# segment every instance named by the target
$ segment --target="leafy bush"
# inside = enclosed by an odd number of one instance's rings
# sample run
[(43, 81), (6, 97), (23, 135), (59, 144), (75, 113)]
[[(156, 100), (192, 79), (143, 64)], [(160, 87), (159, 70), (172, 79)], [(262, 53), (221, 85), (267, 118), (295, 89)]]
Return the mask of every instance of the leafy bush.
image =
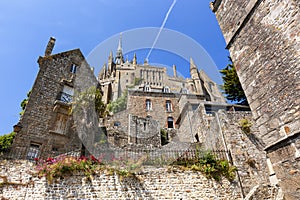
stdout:
[(240, 125), (242, 130), (244, 133), (249, 134), (251, 131), (251, 129), (250, 129), (252, 125), (248, 120), (249, 119), (241, 119), (239, 122)]
[(126, 109), (127, 105), (127, 100), (128, 90), (126, 89), (123, 93), (121, 97), (117, 98), (116, 100), (111, 102), (112, 103), (109, 103), (107, 107), (109, 111), (114, 112), (112, 113), (117, 113)]
[(104, 117), (107, 115), (107, 111), (106, 106), (102, 100), (102, 95), (100, 89), (94, 86), (93, 86), (78, 94), (75, 95), (72, 108), (72, 112), (81, 114), (79, 113), (85, 112), (82, 110), (85, 110), (89, 108), (95, 109), (95, 110), (99, 117)]
[(227, 160), (223, 160), (217, 159), (215, 155), (214, 155), (210, 152), (208, 152), (202, 156), (193, 159), (181, 161), (179, 160), (174, 164), (186, 166), (185, 167), (185, 169), (188, 169), (201, 172), (208, 178), (212, 178), (216, 180), (216, 181), (220, 181), (222, 176), (226, 178), (230, 181), (233, 181), (235, 177), (237, 169), (235, 166), (231, 166)]
[(12, 143), (16, 133), (15, 132), (11, 132), (13, 133), (2, 135), (4, 136), (0, 136), (0, 153), (7, 151), (10, 147)]

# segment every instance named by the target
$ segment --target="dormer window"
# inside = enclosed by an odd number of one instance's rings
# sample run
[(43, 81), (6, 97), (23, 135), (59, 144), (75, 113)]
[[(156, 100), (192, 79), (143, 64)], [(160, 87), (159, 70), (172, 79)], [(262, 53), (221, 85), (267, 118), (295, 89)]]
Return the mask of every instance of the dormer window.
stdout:
[(77, 67), (75, 64), (72, 64), (70, 68), (70, 72), (74, 74), (76, 73)]
[(144, 88), (145, 93), (146, 92), (150, 92), (151, 91), (151, 87), (149, 85), (145, 85)]
[(163, 92), (166, 93), (170, 93), (170, 88), (167, 86), (166, 85), (163, 89)]

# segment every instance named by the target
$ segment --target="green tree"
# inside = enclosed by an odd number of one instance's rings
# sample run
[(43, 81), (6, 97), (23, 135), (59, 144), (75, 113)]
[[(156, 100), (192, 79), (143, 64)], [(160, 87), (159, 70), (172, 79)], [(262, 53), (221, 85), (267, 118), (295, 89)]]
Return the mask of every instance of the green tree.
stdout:
[(240, 82), (234, 65), (231, 58), (229, 56), (229, 60), (230, 62), (224, 69), (220, 70), (221, 75), (222, 73), (222, 78), (224, 83), (221, 87), (224, 92), (225, 96), (226, 94), (226, 99), (232, 102), (236, 102), (239, 104), (244, 105), (248, 105), (248, 103), (243, 89)]
[(75, 96), (73, 102), (72, 112), (81, 112), (84, 110), (82, 109), (90, 108), (94, 108), (99, 117), (105, 117), (107, 114), (107, 110), (106, 106), (102, 100), (102, 95), (100, 89), (94, 86), (91, 87)]
[(27, 94), (27, 97), (22, 101), (20, 105), (22, 109), (23, 110), (19, 113), (21, 117), (23, 115), (26, 107), (27, 106), (29, 97), (31, 93), (31, 89)]
[(16, 133), (14, 132), (0, 136), (0, 153), (5, 152), (7, 150), (8, 150), (12, 143)]
[(125, 89), (125, 90), (121, 96), (122, 97), (120, 97), (108, 104), (108, 110), (114, 113), (115, 113), (125, 110), (127, 107), (127, 103), (128, 89)]

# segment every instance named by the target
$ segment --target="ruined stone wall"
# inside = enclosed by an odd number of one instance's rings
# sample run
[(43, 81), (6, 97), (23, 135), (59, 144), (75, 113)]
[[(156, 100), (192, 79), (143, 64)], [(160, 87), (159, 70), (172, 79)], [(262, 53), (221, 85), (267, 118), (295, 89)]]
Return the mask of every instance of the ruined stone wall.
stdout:
[[(182, 142), (198, 142), (203, 143), (205, 140), (205, 136), (206, 132), (204, 131), (207, 127), (207, 117), (204, 110), (205, 109), (203, 104), (200, 104), (200, 105), (197, 109), (193, 111), (192, 108), (191, 104), (187, 103), (183, 109), (182, 108), (183, 112), (181, 113), (178, 131), (179, 140)], [(198, 135), (198, 137), (199, 141), (197, 141), (196, 135)], [(211, 150), (213, 150), (212, 147)]]
[(129, 138), (129, 143), (146, 146), (160, 147), (161, 145), (160, 129), (159, 122), (149, 117), (143, 118), (142, 118), (135, 116), (131, 116), (130, 114), (130, 127), (129, 134), (130, 140)]
[(170, 199), (174, 200), (187, 199), (204, 199), (202, 200), (217, 199), (223, 200), (232, 199), (241, 199), (241, 195), (235, 184), (230, 184), (227, 180), (223, 180), (219, 183), (212, 180), (208, 180), (204, 176), (197, 172), (187, 171), (183, 171), (176, 169), (146, 167), (140, 172), (134, 176), (122, 178), (114, 174), (110, 175), (106, 172), (98, 172), (90, 181), (83, 175), (79, 173), (56, 181), (48, 184), (44, 177), (40, 179), (34, 174), (34, 165), (26, 161), (6, 161), (0, 163), (0, 198), (3, 199), (83, 199)]

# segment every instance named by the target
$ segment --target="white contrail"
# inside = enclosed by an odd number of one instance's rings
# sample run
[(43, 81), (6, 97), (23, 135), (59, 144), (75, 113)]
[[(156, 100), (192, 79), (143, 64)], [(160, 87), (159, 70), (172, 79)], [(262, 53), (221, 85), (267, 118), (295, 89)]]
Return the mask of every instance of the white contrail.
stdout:
[(160, 28), (158, 34), (157, 34), (152, 46), (150, 50), (149, 51), (148, 56), (147, 54), (146, 60), (148, 61), (150, 55), (160, 35), (160, 34), (166, 23), (170, 13), (175, 5), (177, 0), (173, 0), (173, 2), (168, 11)]

